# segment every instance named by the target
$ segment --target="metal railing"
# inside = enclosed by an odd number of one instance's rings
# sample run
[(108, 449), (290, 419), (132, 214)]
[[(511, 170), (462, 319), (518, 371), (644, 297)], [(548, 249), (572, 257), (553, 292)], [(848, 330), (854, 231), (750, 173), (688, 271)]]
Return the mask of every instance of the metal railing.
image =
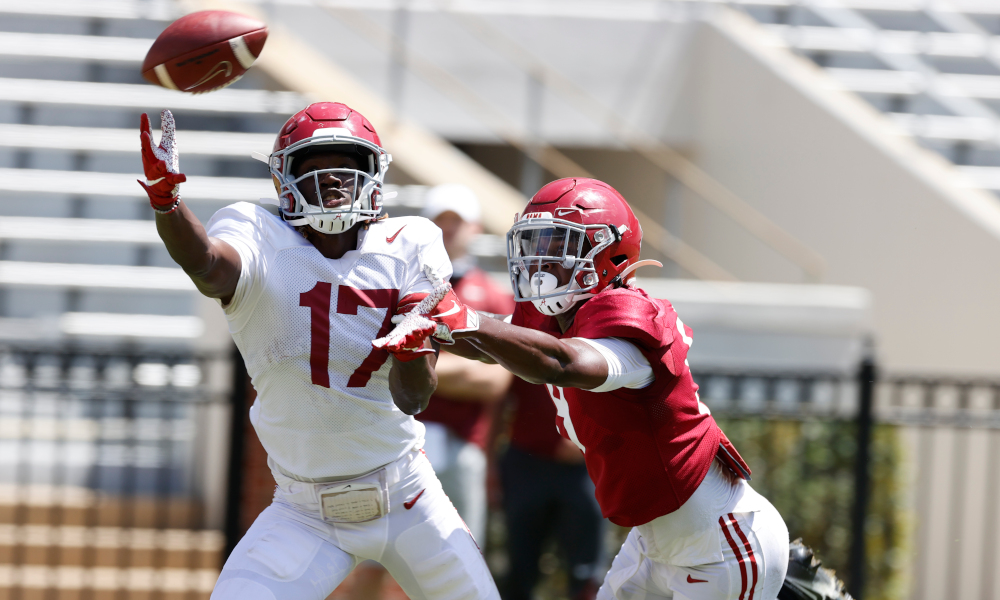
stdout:
[[(245, 527), (240, 518), (240, 489), (245, 460), (241, 453), (245, 409), (230, 410), (233, 397), (245, 404), (248, 390), (231, 384), (243, 373), (230, 356), (131, 349), (102, 351), (1, 346), (0, 363), (0, 549), (8, 558), (0, 568), (0, 586), (16, 599), (37, 591), (78, 586), (81, 597), (94, 597), (108, 589), (125, 598), (133, 593), (185, 592), (189, 598), (204, 597), (214, 584), (225, 548), (231, 548)], [(891, 527), (908, 527), (893, 507), (899, 493), (884, 481), (912, 462), (919, 466), (913, 487), (917, 525), (912, 553), (914, 598), (932, 598), (933, 579), (970, 579), (967, 556), (975, 556), (975, 592), (961, 596), (990, 598), (994, 592), (997, 520), (990, 501), (1000, 489), (1000, 380), (894, 375), (879, 376), (872, 361), (864, 361), (855, 372), (740, 372), (694, 369), (703, 399), (757, 472), (754, 484), (782, 510), (794, 536), (814, 530), (826, 564), (842, 568), (856, 598), (883, 585), (885, 558), (873, 553), (873, 524), (895, 519)], [(913, 439), (911, 454), (886, 458), (886, 440)], [(938, 561), (939, 540), (963, 539), (963, 552), (950, 552)], [(967, 535), (973, 527), (981, 532), (974, 540)], [(230, 447), (228, 429), (238, 430)]]

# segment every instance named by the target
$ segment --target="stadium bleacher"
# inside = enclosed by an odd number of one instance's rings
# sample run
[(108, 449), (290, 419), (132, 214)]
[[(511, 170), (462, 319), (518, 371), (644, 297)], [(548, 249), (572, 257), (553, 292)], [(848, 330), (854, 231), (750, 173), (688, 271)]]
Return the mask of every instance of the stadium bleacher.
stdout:
[[(96, 81), (77, 81), (61, 78), (57, 68), (51, 78), (0, 77), (0, 281), (0, 337), (24, 338), (25, 332), (51, 332), (51, 328), (32, 328), (25, 323), (57, 318), (67, 304), (52, 297), (72, 291), (74, 299), (95, 289), (118, 289), (121, 295), (138, 288), (189, 293), (194, 289), (164, 253), (151, 221), (134, 221), (135, 217), (147, 218), (142, 192), (133, 179), (139, 173), (137, 113), (169, 106), (182, 122), (179, 137), (185, 171), (190, 177), (183, 194), (202, 219), (229, 202), (273, 197), (273, 189), (262, 166), (250, 159), (250, 152), (267, 152), (273, 142), (273, 132), (284, 118), (306, 103), (297, 93), (260, 89), (262, 83), (248, 78), (235, 88), (195, 97), (140, 83), (138, 67), (152, 40), (148, 35), (151, 25), (162, 28), (163, 18), (180, 14), (172, 3), (130, 2), (65, 3), (44, 1), (27, 8), (8, 2), (0, 2), (6, 28), (39, 30), (0, 32), (0, 75), (22, 72), (23, 65), (87, 64), (129, 66), (131, 81), (101, 81), (102, 70), (72, 69), (73, 73), (90, 73)], [(120, 321), (137, 327), (129, 334), (124, 324), (102, 333), (115, 339), (177, 341), (169, 328), (144, 326), (157, 322), (154, 314)], [(80, 325), (92, 311), (97, 322), (116, 311), (98, 301), (87, 304), (89, 312), (75, 312), (73, 333), (62, 326), (71, 321), (58, 319), (65, 336), (101, 335), (101, 327)], [(403, 185), (386, 204), (406, 213), (418, 210), (423, 187)], [(493, 257), (503, 253), (503, 240), (485, 234), (475, 243), (474, 252)], [(76, 264), (96, 255), (113, 256), (114, 264)], [(75, 254), (73, 264), (50, 261), (53, 254)], [(117, 36), (67, 34), (87, 30), (115, 31)], [(266, 116), (262, 123), (252, 118), (234, 124), (233, 115)], [(77, 254), (68, 250), (89, 244), (91, 250)], [(201, 130), (185, 130), (184, 123), (193, 121)], [(137, 255), (141, 264), (119, 264)], [(151, 309), (148, 298), (132, 304)], [(197, 319), (189, 300), (188, 318)], [(115, 127), (84, 127), (94, 122)], [(33, 251), (45, 240), (45, 252)], [(109, 23), (95, 29), (95, 19)], [(113, 304), (119, 311), (123, 303), (119, 297)], [(226, 172), (252, 176), (223, 176)], [(170, 312), (179, 311), (175, 300)]]
[(828, 73), (836, 84), (859, 95), (890, 118), (902, 131), (955, 164), (972, 186), (1000, 192), (1000, 27), (996, 17), (1000, 10), (1000, 3), (985, 1), (960, 1), (927, 3), (904, 0), (839, 0), (824, 2), (788, 2), (781, 0), (742, 0), (736, 4), (772, 32), (774, 42), (808, 58)]
[[(304, 102), (298, 94), (264, 89), (258, 84), (195, 98), (142, 83), (138, 68), (157, 30), (181, 12), (170, 2), (39, 2), (29, 6), (3, 1), (4, 25), (0, 40), (0, 192), (0, 337), (48, 336), (54, 328), (27, 325), (56, 321), (60, 337), (191, 343), (203, 328), (196, 313), (192, 285), (162, 252), (151, 220), (142, 211), (144, 201), (134, 181), (138, 169), (136, 124), (138, 114), (169, 106), (181, 117), (199, 114), (194, 128), (221, 130), (182, 132), (182, 144), (192, 176), (184, 195), (204, 217), (225, 203), (274, 195), (269, 182), (248, 156), (251, 151), (268, 151), (272, 134), (240, 133), (231, 115), (274, 115), (268, 122), (271, 130)], [(164, 307), (147, 297), (134, 297), (138, 281), (160, 292), (171, 290)], [(188, 326), (177, 329), (162, 326), (165, 318), (189, 319)], [(250, 171), (258, 178), (217, 176)], [(71, 257), (71, 264), (56, 259), (61, 255)], [(118, 326), (104, 328), (110, 317)], [(214, 123), (211, 114), (226, 113)]]
[[(70, 276), (33, 282), (18, 264), (39, 260), (38, 240), (59, 244), (111, 245), (114, 265), (139, 269), (172, 267), (154, 239), (137, 239), (144, 201), (133, 177), (139, 171), (135, 125), (137, 113), (168, 105), (178, 114), (184, 167), (191, 178), (183, 193), (203, 218), (225, 203), (269, 196), (272, 192), (260, 166), (249, 159), (250, 151), (267, 151), (276, 125), (305, 102), (299, 94), (276, 89), (272, 81), (250, 75), (231, 89), (198, 96), (179, 94), (142, 83), (137, 68), (156, 31), (183, 10), (168, 0), (101, 0), (83, 3), (61, 0), (40, 0), (29, 3), (2, 0), (0, 8), (5, 20), (0, 35), (0, 216), (36, 219), (29, 222), (10, 220), (0, 230), (0, 268), (4, 283), (0, 295), (0, 316), (6, 324), (20, 318), (37, 318), (39, 310), (63, 310), (65, 304), (51, 299), (69, 287)], [(786, 0), (740, 0), (724, 3), (749, 13), (773, 35), (773, 42), (812, 59), (836, 84), (865, 98), (898, 126), (901, 135), (910, 135), (955, 163), (968, 185), (1000, 192), (1000, 27), (996, 2), (967, 0), (952, 2), (949, 9), (910, 0), (846, 0), (815, 3)], [(393, 203), (405, 211), (419, 205), (420, 188), (411, 185)], [(674, 19), (676, 13), (659, 13), (636, 1), (631, 19)], [(500, 239), (485, 237), (476, 245), (477, 253), (496, 255), (503, 247)], [(537, 3), (529, 10), (557, 14), (567, 3), (551, 0)], [(329, 0), (321, 4), (334, 8), (359, 8), (366, 4), (345, 0)], [(605, 19), (610, 14), (595, 3), (582, 15)], [(479, 10), (529, 11), (518, 2)], [(27, 270), (58, 276), (58, 266)], [(111, 222), (87, 223), (90, 219), (122, 220), (120, 233)], [(89, 308), (98, 313), (110, 312), (98, 303)], [(693, 0), (687, 4), (724, 4)], [(87, 251), (77, 259), (103, 253)], [(82, 288), (102, 287), (98, 280)], [(123, 252), (121, 244), (137, 246)]]

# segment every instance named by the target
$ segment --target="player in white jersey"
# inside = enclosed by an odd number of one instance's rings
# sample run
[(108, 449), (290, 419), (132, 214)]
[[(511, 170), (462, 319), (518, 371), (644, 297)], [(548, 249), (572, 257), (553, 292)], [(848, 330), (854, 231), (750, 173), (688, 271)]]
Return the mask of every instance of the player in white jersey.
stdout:
[(434, 349), (429, 344), (403, 355), (373, 349), (370, 340), (389, 332), (393, 315), (406, 313), (452, 271), (438, 228), (424, 218), (381, 218), (382, 186), (390, 158), (368, 120), (340, 103), (316, 103), (292, 116), (280, 131), (268, 163), (278, 192), (279, 216), (250, 203), (238, 203), (217, 211), (205, 229), (179, 198), (179, 184), (186, 180), (179, 170), (172, 115), (164, 110), (161, 143), (154, 147), (147, 116), (143, 114), (141, 137), (146, 189), (156, 215), (157, 228), (171, 256), (187, 272), (201, 293), (219, 300), (258, 394), (249, 414), (278, 485), (273, 503), (263, 511), (227, 560), (211, 598), (324, 600), (362, 559), (381, 561), (411, 599), (477, 600), (499, 596), (478, 547), (444, 493), (422, 451), (423, 426), (411, 416), (424, 409), (436, 385)]

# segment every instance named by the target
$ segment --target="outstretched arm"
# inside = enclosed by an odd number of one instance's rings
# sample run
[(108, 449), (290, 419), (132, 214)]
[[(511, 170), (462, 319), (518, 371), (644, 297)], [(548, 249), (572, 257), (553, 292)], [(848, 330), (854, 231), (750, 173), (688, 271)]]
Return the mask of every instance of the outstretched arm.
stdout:
[(609, 371), (607, 358), (586, 342), (575, 339), (560, 339), (543, 332), (506, 323), (497, 319), (479, 318), (478, 313), (464, 305), (451, 291), (450, 285), (445, 283), (438, 287), (400, 320), (396, 328), (386, 336), (373, 341), (373, 347), (386, 349), (392, 354), (405, 353), (423, 343), (426, 338), (433, 336), (444, 342), (456, 342), (447, 348), (452, 353), (471, 359), (498, 363), (515, 375), (531, 383), (591, 389), (601, 386), (608, 378)]
[(608, 378), (608, 363), (602, 354), (585, 342), (575, 339), (560, 339), (543, 332), (509, 324), (493, 319), (485, 318), (480, 320), (478, 330), (455, 334), (456, 339), (465, 343), (456, 343), (460, 353), (467, 345), (501, 365), (514, 374), (531, 383), (590, 389), (601, 386)]
[(449, 346), (447, 350), (451, 353), (464, 358), (473, 360), (492, 365), (498, 363), (492, 357), (482, 351), (468, 340), (456, 338), (453, 345)]
[(148, 114), (141, 115), (140, 133), (141, 153), (146, 181), (138, 181), (149, 197), (152, 208), (156, 214), (157, 230), (171, 257), (189, 275), (199, 291), (208, 297), (219, 298), (227, 305), (235, 292), (240, 272), (240, 257), (233, 247), (221, 240), (209, 238), (203, 226), (179, 197), (180, 184), (186, 181), (186, 176), (179, 172), (179, 156), (176, 144), (174, 118), (168, 109), (161, 113), (161, 137), (158, 145), (153, 145)]
[(171, 257), (187, 274), (201, 293), (208, 297), (221, 299), (224, 304), (228, 304), (235, 293), (240, 273), (241, 260), (235, 249), (223, 240), (208, 237), (204, 227), (189, 208), (181, 201), (175, 210), (168, 214), (156, 214), (157, 230)]

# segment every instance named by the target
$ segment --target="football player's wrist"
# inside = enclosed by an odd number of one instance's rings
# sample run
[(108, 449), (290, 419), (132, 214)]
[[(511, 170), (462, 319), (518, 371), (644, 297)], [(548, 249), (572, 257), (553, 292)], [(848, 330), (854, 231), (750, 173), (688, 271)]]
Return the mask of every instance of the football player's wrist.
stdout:
[(392, 352), (392, 355), (398, 360), (402, 362), (409, 362), (426, 355), (435, 354), (434, 350), (430, 348), (420, 348), (418, 349), (409, 349)]
[(179, 184), (169, 185), (169, 187), (163, 185), (163, 178), (155, 180), (137, 180), (147, 194), (151, 207), (158, 213), (165, 211), (169, 212), (175, 210), (179, 204), (181, 198), (179, 194)]
[(170, 204), (161, 205), (157, 204), (151, 200), (150, 203), (151, 207), (156, 214), (161, 215), (167, 215), (175, 213), (180, 205), (181, 199), (178, 195)]
[(174, 211), (178, 207), (181, 200), (179, 193), (178, 186), (174, 186), (172, 190), (166, 194), (162, 194), (151, 187), (147, 187), (147, 193), (151, 208), (156, 212), (160, 214), (167, 214)]
[[(453, 332), (453, 336), (455, 340), (466, 340), (470, 342), (493, 339), (501, 333), (498, 330), (498, 324), (501, 326), (505, 325), (503, 321), (488, 318), (476, 320), (475, 325)], [(477, 312), (477, 316), (481, 314)]]
[(466, 310), (464, 322), (450, 324), (449, 327), (453, 335), (465, 333), (470, 333), (478, 331), (480, 327), (480, 320), (478, 312), (471, 308), (466, 306)]
[(428, 354), (436, 354), (437, 350), (432, 345), (430, 338), (425, 338), (419, 346), (408, 347), (390, 351), (392, 355), (402, 362), (409, 362)]
[(396, 352), (391, 352), (392, 356), (398, 361), (406, 363), (417, 359), (432, 352), (418, 351), (400, 351)]

